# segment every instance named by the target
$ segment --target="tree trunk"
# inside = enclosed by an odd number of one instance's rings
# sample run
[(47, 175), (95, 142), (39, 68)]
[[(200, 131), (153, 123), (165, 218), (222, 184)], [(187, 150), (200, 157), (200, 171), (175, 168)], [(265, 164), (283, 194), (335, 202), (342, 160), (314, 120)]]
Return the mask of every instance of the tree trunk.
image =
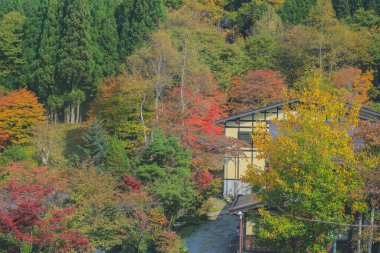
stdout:
[(363, 218), (362, 214), (360, 214), (359, 219), (359, 226), (358, 233), (357, 248), (357, 253), (361, 253), (361, 242), (362, 226), (361, 228), (362, 224), (362, 218)]
[(159, 118), (158, 107), (159, 98), (159, 94), (157, 93), (160, 93), (156, 90), (155, 104), (156, 116), (158, 122)]
[(65, 108), (67, 109), (65, 112), (65, 123), (70, 123), (70, 107)]
[[(367, 252), (370, 253), (372, 253), (373, 239), (374, 231), (373, 227), (370, 227), (370, 232), (368, 242), (368, 248)], [(375, 209), (373, 205), (371, 205), (370, 220), (370, 225), (373, 226), (374, 224)]]
[(54, 124), (57, 124), (58, 122), (58, 113), (55, 109), (54, 114)]
[[(322, 51), (323, 39), (323, 34), (321, 34), (321, 36), (319, 46), (319, 58), (320, 70), (322, 73), (323, 69), (323, 55)], [(321, 33), (323, 32), (322, 30)]]
[(147, 140), (146, 128), (143, 114), (143, 109), (146, 98), (146, 95), (144, 95), (143, 99), (140, 106), (140, 115), (143, 127), (144, 141), (147, 146), (148, 141)]
[(81, 122), (80, 121), (80, 103), (78, 100), (76, 111), (76, 114), (77, 116), (76, 115), (77, 123)]
[(46, 150), (44, 148), (41, 152), (41, 160), (43, 164), (43, 165), (47, 166), (48, 164), (49, 159), (50, 155), (50, 150)]
[(70, 105), (71, 113), (71, 124), (74, 124), (75, 122), (75, 109), (74, 105)]
[[(184, 90), (186, 85), (185, 84), (186, 64), (187, 65), (186, 59), (186, 55), (184, 55), (183, 63), (182, 67), (181, 76), (180, 95), (181, 99), (181, 113), (184, 114), (185, 109), (185, 105), (184, 94), (185, 90)], [(186, 48), (184, 49), (186, 50)], [(184, 52), (186, 53), (186, 51)]]

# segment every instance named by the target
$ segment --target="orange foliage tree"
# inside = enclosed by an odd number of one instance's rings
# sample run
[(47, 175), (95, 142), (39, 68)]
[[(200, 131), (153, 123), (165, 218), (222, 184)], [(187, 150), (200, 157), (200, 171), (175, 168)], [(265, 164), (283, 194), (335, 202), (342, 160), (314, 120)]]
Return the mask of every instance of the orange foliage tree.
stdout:
[(372, 82), (374, 79), (373, 73), (369, 71), (365, 72), (357, 68), (353, 67), (348, 67), (340, 70), (336, 72), (332, 75), (332, 83), (337, 87), (344, 90), (345, 92), (344, 96), (347, 97), (347, 102), (351, 103), (359, 98), (362, 102), (366, 102), (368, 99), (368, 95), (367, 91), (372, 88)]
[(0, 97), (0, 146), (4, 147), (6, 145), (11, 143), (16, 144), (23, 144), (29, 142), (33, 134), (33, 128), (37, 123), (45, 120), (43, 105), (39, 103), (37, 97), (31, 92), (23, 88), (18, 90), (12, 91), (7, 95)]
[(229, 95), (228, 108), (230, 113), (236, 113), (251, 109), (260, 106), (264, 106), (270, 103), (282, 101), (285, 97), (285, 92), (287, 88), (285, 80), (278, 71), (268, 70), (255, 70), (253, 71), (249, 71), (244, 77), (235, 77), (232, 82), (232, 86)]

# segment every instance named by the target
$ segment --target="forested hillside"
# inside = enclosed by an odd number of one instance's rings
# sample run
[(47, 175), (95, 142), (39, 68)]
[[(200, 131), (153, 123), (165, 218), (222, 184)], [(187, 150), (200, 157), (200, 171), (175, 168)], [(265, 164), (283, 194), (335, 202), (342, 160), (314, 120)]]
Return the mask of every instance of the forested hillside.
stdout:
[(0, 0), (0, 194), (0, 223), (0, 252), (64, 252), (100, 249), (109, 252), (186, 252), (174, 231), (180, 222), (201, 214), (206, 200), (211, 196), (219, 196), (221, 191), (221, 170), (224, 154), (236, 151), (242, 143), (223, 137), (223, 128), (214, 124), (215, 120), (231, 114), (289, 99), (293, 94), (310, 86), (317, 76), (332, 90), (339, 89), (346, 102), (354, 103), (357, 94), (364, 95), (363, 106), (380, 111), (380, 0)]

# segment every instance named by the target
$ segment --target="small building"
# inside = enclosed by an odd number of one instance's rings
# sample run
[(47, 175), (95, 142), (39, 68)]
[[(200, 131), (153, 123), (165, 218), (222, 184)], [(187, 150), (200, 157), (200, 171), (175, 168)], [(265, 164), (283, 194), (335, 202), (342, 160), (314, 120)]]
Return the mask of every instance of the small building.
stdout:
[[(249, 194), (247, 195), (241, 195), (237, 196), (231, 204), (229, 209), (229, 213), (233, 215), (237, 215), (240, 211), (242, 216), (241, 229), (243, 238), (242, 239), (242, 245), (243, 253), (275, 253), (284, 252), (280, 249), (276, 248), (271, 245), (260, 245), (258, 242), (260, 241), (256, 232), (255, 228), (256, 224), (252, 220), (248, 218), (248, 213), (257, 213), (256, 211), (260, 208), (264, 208), (267, 210), (271, 210), (271, 212), (276, 212), (276, 208), (272, 208), (257, 200), (254, 194)], [(336, 239), (337, 247), (337, 251), (343, 253), (352, 253), (353, 233), (352, 229), (346, 228), (347, 229), (340, 230), (338, 234)], [(237, 240), (230, 244), (230, 251), (228, 252), (234, 253), (238, 252), (239, 245)], [(380, 243), (375, 243), (373, 247), (373, 252), (380, 252)]]
[[(265, 169), (266, 163), (264, 160), (257, 159), (257, 153), (252, 140), (252, 134), (259, 121), (266, 123), (270, 135), (275, 135), (278, 133), (277, 126), (271, 121), (276, 120), (281, 120), (284, 115), (284, 107), (299, 102), (295, 99), (286, 102), (276, 103), (272, 105), (256, 109), (230, 116), (230, 117), (222, 119), (216, 121), (216, 124), (224, 126), (225, 131), (224, 132), (225, 136), (235, 138), (246, 142), (245, 147), (241, 148), (240, 152), (234, 152), (233, 155), (226, 155), (224, 162), (224, 185), (223, 194), (225, 198), (231, 197), (234, 198), (240, 195), (245, 195), (251, 192), (249, 185), (242, 182), (241, 179), (245, 174), (249, 164)], [(380, 113), (365, 108), (361, 108), (359, 116), (361, 120), (368, 120), (375, 121), (380, 119)]]

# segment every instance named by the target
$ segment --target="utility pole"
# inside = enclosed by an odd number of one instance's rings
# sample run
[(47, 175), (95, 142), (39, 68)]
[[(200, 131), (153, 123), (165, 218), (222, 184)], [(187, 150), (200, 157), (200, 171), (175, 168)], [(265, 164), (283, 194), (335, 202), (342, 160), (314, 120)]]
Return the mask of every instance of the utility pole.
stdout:
[[(370, 253), (372, 253), (373, 238), (374, 234), (374, 229), (372, 226), (370, 229), (370, 233), (368, 241), (368, 248), (367, 252)], [(373, 226), (374, 224), (375, 207), (372, 205), (371, 204), (370, 221), (370, 225)]]
[(239, 234), (239, 249), (238, 253), (242, 253), (243, 247), (243, 213), (240, 211), (237, 213), (240, 219)]
[(332, 247), (332, 253), (336, 253), (337, 249), (337, 242), (339, 235), (339, 230), (336, 230), (336, 233), (334, 241)]
[(360, 214), (359, 219), (359, 228), (358, 233), (357, 248), (357, 253), (361, 253), (361, 242), (362, 226), (362, 220), (363, 216), (364, 215)]

